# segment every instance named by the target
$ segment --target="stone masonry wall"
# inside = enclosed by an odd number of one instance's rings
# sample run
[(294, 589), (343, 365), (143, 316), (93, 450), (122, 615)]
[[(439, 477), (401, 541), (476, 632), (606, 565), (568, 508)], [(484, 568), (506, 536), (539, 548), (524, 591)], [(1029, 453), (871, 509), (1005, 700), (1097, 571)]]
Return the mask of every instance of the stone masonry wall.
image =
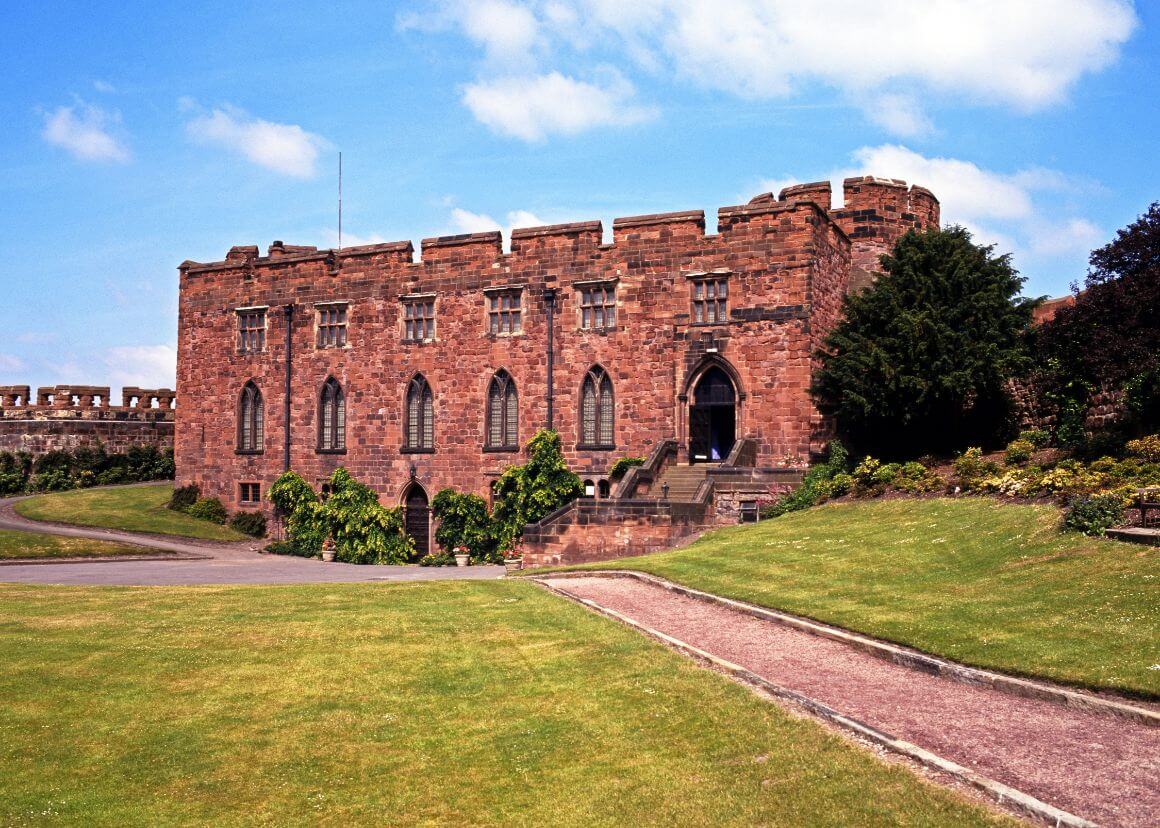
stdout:
[[(599, 221), (512, 231), (511, 253), (503, 253), (498, 232), (424, 239), (419, 262), (409, 241), (329, 251), (274, 243), (262, 257), (256, 247), (234, 247), (223, 262), (181, 265), (178, 389), (182, 402), (176, 425), (177, 477), (239, 509), (239, 483), (258, 482), (264, 492), (284, 467), (285, 306), (292, 305), (291, 466), (317, 485), (340, 464), (375, 488), (387, 504), (398, 504), (414, 478), (431, 495), (446, 486), (487, 495), (490, 483), (506, 465), (523, 461), (523, 454), (484, 448), (487, 383), (499, 368), (511, 373), (518, 389), (520, 445), (548, 421), (546, 290), (556, 290), (554, 426), (562, 435), (569, 464), (582, 477), (603, 477), (614, 460), (625, 455), (643, 456), (659, 439), (676, 439), (686, 453), (689, 397), (699, 375), (710, 365), (723, 366), (738, 387), (737, 437), (756, 440), (759, 465), (807, 464), (825, 427), (808, 397), (814, 348), (836, 320), (857, 247), (816, 198), (770, 197), (718, 211), (718, 234), (706, 235), (701, 211), (621, 218), (614, 221), (614, 243), (604, 245)], [(596, 450), (579, 444), (581, 380), (597, 364), (610, 374), (615, 392), (614, 448)], [(408, 382), (421, 372), (434, 391), (435, 451), (409, 452), (403, 448), (403, 410)], [(319, 392), (328, 375), (340, 382), (347, 399), (346, 452), (332, 455), (317, 451)], [(717, 273), (729, 279), (729, 319), (716, 325), (691, 323), (692, 279)], [(264, 441), (260, 453), (237, 453), (237, 408), (243, 385), (252, 379), (264, 397)], [(592, 281), (616, 286), (617, 325), (609, 332), (580, 329), (579, 290)], [(489, 334), (484, 291), (507, 286), (522, 287), (523, 331), (518, 335)], [(431, 295), (435, 301), (436, 337), (428, 343), (403, 342), (402, 296)], [(348, 344), (342, 348), (316, 347), (318, 304), (348, 302)], [(266, 308), (265, 346), (258, 354), (238, 351), (238, 308)], [(904, 219), (889, 225), (901, 234)]]
[(133, 445), (154, 445), (166, 450), (174, 446), (174, 422), (175, 392), (169, 389), (146, 389), (127, 387), (122, 391), (123, 406), (110, 406), (110, 387), (63, 385), (39, 388), (34, 398), (28, 385), (0, 386), (0, 451), (25, 452), (38, 455), (53, 451), (102, 444), (111, 453), (123, 452)]

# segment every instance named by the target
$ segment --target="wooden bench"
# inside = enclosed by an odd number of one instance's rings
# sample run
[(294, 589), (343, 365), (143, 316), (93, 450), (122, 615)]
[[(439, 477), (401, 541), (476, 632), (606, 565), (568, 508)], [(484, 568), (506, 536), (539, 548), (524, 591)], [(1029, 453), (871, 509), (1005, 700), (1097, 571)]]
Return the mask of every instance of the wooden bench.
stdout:
[(1156, 488), (1144, 488), (1137, 491), (1137, 507), (1140, 511), (1140, 523), (1141, 527), (1148, 527), (1147, 513), (1152, 510), (1160, 510), (1160, 489)]

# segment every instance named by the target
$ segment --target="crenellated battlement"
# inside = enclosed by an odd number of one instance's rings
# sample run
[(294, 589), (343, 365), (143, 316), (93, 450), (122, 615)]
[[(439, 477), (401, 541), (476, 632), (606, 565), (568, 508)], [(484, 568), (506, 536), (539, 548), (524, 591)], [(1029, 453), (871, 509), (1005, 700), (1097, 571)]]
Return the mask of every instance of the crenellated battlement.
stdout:
[(171, 389), (146, 389), (132, 386), (122, 387), (122, 404), (116, 407), (110, 403), (110, 387), (67, 384), (39, 387), (33, 397), (31, 385), (0, 386), (0, 412), (6, 418), (29, 418), (66, 417), (88, 419), (129, 419), (172, 420), (176, 404), (176, 393)]
[(340, 273), (347, 264), (355, 266), (368, 259), (379, 265), (439, 266), (532, 259), (567, 247), (579, 253), (590, 250), (614, 251), (662, 243), (741, 239), (754, 232), (775, 232), (784, 228), (787, 215), (800, 212), (825, 219), (850, 241), (855, 281), (877, 268), (877, 259), (907, 230), (939, 225), (939, 201), (928, 189), (896, 179), (862, 176), (843, 180), (844, 206), (833, 209), (830, 181), (799, 184), (756, 196), (744, 205), (719, 207), (717, 235), (706, 235), (705, 211), (697, 210), (621, 217), (613, 219), (613, 241), (603, 244), (603, 223), (597, 220), (515, 229), (511, 232), (511, 253), (504, 253), (501, 232), (493, 231), (423, 238), (419, 244), (420, 258), (410, 240), (335, 249), (273, 242), (262, 257), (258, 245), (233, 246), (222, 261), (206, 263), (186, 261), (179, 268), (186, 275), (240, 269), (246, 278), (257, 268), (276, 267), (308, 262), (324, 262), (331, 276)]

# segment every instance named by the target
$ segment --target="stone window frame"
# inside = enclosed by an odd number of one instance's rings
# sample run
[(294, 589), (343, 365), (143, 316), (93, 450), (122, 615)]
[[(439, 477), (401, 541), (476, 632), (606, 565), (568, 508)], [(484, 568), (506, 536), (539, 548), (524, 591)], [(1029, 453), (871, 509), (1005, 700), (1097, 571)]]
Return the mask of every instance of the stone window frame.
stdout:
[(328, 376), (322, 385), (318, 397), (318, 439), (316, 452), (322, 454), (346, 454), (346, 423), (347, 419), (346, 394), (341, 384), (334, 376)]
[(264, 453), (264, 403), (262, 394), (255, 381), (251, 379), (246, 382), (239, 397), (238, 410), (236, 453), (241, 454), (255, 455)]
[[(507, 337), (522, 336), (525, 332), (525, 312), (528, 306), (523, 302), (526, 285), (504, 285), (484, 288), (484, 313), (485, 331), (491, 337)], [(505, 298), (512, 300), (507, 309), (502, 306)], [(504, 330), (504, 318), (506, 314), (508, 330)]]
[[(253, 505), (260, 504), (261, 500), (261, 488), (260, 483), (247, 481), (248, 482), (239, 482), (239, 493), (238, 500), (239, 504), (248, 504)], [(252, 498), (247, 496), (252, 494)]]
[[(409, 454), (435, 453), (435, 448), (433, 391), (428, 381), (422, 373), (416, 373), (408, 384), (404, 399), (403, 424), (403, 445), (400, 453)], [(414, 400), (417, 403), (413, 410), (412, 404)]]
[[(519, 452), (519, 398), (517, 385), (510, 372), (501, 367), (491, 377), (487, 385), (486, 396), (484, 435), (484, 452)], [(498, 440), (492, 437), (498, 432)]]
[[(410, 343), (423, 343), (436, 341), (437, 333), (437, 295), (433, 293), (403, 295), (399, 297), (402, 308), (401, 318), (401, 340)], [(419, 337), (413, 336), (412, 323), (419, 322), (425, 335)], [(414, 309), (420, 307), (424, 310), (421, 316), (414, 314)]]
[(729, 269), (718, 269), (708, 272), (693, 272), (686, 275), (690, 285), (690, 311), (689, 316), (690, 324), (696, 326), (711, 326), (729, 323), (729, 306), (732, 290), (729, 283), (733, 274)]
[[(577, 314), (577, 330), (598, 333), (607, 333), (617, 329), (619, 313), (618, 308), (618, 278), (574, 282), (572, 286), (576, 292)], [(600, 303), (593, 302), (591, 296), (598, 291), (600, 295)], [(595, 318), (598, 313), (601, 317), (601, 324), (595, 324)], [(610, 314), (612, 322), (608, 322)], [(591, 312), (591, 321), (588, 320)]]
[[(578, 437), (577, 450), (607, 451), (616, 449), (615, 436), (615, 388), (609, 373), (602, 365), (596, 364), (588, 369), (581, 383), (578, 410)], [(591, 389), (591, 419), (586, 415), (589, 404), (589, 389)]]
[[(316, 302), (314, 308), (315, 350), (336, 350), (347, 349), (351, 347), (349, 338), (351, 301), (343, 300)], [(331, 313), (341, 313), (341, 320), (331, 320), (327, 315)]]
[[(236, 352), (240, 354), (257, 354), (266, 352), (269, 323), (269, 305), (239, 307), (234, 309), (236, 320)], [(254, 318), (260, 319), (260, 325), (247, 325), (247, 321)], [(247, 340), (251, 337), (257, 340), (256, 346)]]

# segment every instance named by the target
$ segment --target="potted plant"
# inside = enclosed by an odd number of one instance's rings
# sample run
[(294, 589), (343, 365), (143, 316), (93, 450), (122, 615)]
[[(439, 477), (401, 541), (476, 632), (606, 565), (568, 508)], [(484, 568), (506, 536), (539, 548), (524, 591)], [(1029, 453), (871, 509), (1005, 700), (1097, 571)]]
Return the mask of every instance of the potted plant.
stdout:
[(506, 572), (514, 572), (522, 569), (523, 558), (522, 551), (518, 543), (504, 552), (504, 564)]
[(336, 548), (335, 543), (332, 537), (328, 536), (322, 546), (322, 560), (325, 562), (332, 562), (335, 560), (336, 552)]
[(469, 565), (470, 559), (470, 550), (465, 546), (460, 545), (453, 549), (457, 567), (465, 567)]

